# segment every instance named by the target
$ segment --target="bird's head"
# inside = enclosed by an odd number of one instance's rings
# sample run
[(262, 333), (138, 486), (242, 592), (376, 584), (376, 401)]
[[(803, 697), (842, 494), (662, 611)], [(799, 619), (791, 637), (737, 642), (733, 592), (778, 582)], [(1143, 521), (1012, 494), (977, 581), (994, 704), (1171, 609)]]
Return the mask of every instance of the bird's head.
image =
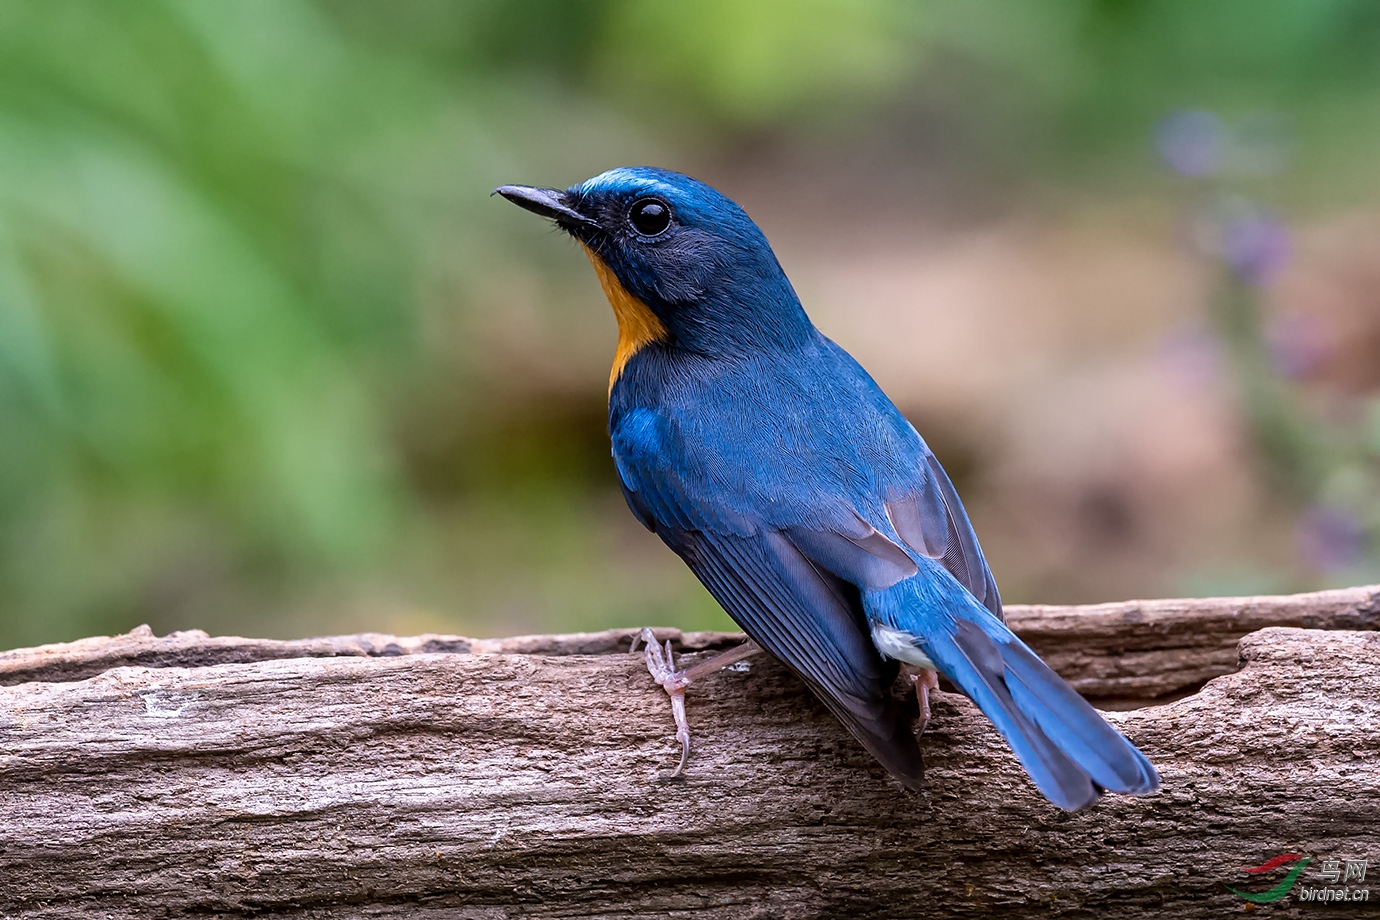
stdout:
[(672, 171), (642, 167), (613, 169), (565, 190), (509, 185), (494, 191), (521, 207), (551, 219), (584, 246), (619, 321), (620, 339), (613, 380), (633, 353), (652, 343), (713, 356), (748, 353), (802, 342), (812, 328), (764, 235), (737, 204), (702, 182)]

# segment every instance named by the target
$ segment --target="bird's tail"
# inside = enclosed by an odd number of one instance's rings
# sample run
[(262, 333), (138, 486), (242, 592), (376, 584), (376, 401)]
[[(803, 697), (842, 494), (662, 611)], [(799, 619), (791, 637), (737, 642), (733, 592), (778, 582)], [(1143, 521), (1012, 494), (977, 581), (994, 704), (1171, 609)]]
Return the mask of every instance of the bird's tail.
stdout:
[(1130, 794), (1150, 793), (1159, 787), (1159, 777), (1148, 759), (998, 619), (964, 592), (942, 598), (914, 596), (904, 582), (881, 592), (869, 593), (864, 601), (875, 632), (884, 627), (888, 641), (882, 651), (901, 658), (906, 652), (896, 644), (907, 641), (922, 654), (910, 660), (930, 663), (982, 709), (1006, 740), (1038, 788), (1052, 803), (1072, 812), (1090, 805), (1105, 791)]

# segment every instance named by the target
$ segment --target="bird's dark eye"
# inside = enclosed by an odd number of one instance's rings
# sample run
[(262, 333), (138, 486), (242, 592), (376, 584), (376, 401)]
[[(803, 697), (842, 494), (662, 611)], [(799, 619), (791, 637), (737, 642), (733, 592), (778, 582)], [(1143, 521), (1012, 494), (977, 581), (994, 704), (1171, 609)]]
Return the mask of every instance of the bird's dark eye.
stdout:
[(663, 233), (669, 226), (671, 219), (670, 207), (663, 201), (653, 198), (644, 198), (633, 203), (629, 213), (630, 221), (639, 234), (651, 237)]

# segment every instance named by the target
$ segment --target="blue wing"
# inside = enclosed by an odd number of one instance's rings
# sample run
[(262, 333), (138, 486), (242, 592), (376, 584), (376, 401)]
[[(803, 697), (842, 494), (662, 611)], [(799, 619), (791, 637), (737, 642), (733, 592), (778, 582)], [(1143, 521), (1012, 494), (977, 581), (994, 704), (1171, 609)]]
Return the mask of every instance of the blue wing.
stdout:
[(998, 590), (967, 515), (953, 485), (935, 457), (922, 442), (922, 455), (909, 489), (885, 503), (886, 514), (902, 543), (917, 553), (935, 559), (963, 586), (996, 617), (1004, 619)]
[(919, 788), (924, 766), (913, 732), (888, 691), (897, 674), (897, 665), (882, 658), (870, 641), (857, 588), (810, 561), (785, 533), (704, 502), (687, 500), (669, 481), (630, 476), (620, 461), (620, 482), (633, 513), (677, 553), (716, 599), (750, 637), (801, 677), (886, 769), (911, 788)]
[[(741, 389), (722, 379), (711, 385), (705, 372), (695, 374), (698, 390), (627, 399), (638, 370), (636, 361), (615, 388), (610, 431), (623, 494), (635, 516), (679, 554), (719, 603), (752, 638), (797, 673), (885, 766), (910, 786), (918, 785), (922, 770), (919, 750), (906, 721), (889, 695), (898, 665), (878, 654), (870, 636), (858, 585), (894, 583), (919, 571), (908, 551), (937, 558), (999, 617), (1001, 608), (995, 585), (955, 490), (921, 439), (850, 356), (823, 338), (807, 364), (786, 370), (797, 375), (774, 390), (753, 375)], [(858, 509), (876, 489), (878, 471), (887, 482), (887, 504), (873, 500), (865, 515)], [(772, 402), (780, 393), (803, 393), (808, 412)], [(794, 456), (813, 456), (819, 467), (789, 466)], [(849, 452), (867, 449), (879, 435), (886, 447), (868, 456)], [(664, 379), (655, 380), (658, 389), (669, 389)]]
[(910, 787), (918, 790), (923, 772), (921, 753), (908, 723), (888, 691), (897, 675), (897, 665), (880, 657), (870, 641), (855, 589), (812, 564), (782, 532), (766, 531), (747, 537), (658, 528), (658, 534), (678, 552), (709, 591), (754, 640), (798, 674), (887, 770)]

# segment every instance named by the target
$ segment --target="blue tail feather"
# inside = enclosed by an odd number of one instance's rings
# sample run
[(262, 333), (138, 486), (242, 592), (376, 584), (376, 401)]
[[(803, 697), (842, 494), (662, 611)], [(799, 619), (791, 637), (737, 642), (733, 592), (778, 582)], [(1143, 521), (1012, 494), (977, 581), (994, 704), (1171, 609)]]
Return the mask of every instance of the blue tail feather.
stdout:
[(1032, 717), (1041, 730), (1058, 744), (1100, 786), (1108, 791), (1130, 794), (1143, 794), (1158, 788), (1158, 776), (1148, 759), (1114, 728), (1066, 682), (1056, 674), (1023, 643), (1012, 635), (1014, 641), (1003, 646), (1003, 659), (1007, 668), (1006, 681), (1018, 706)]
[(1105, 791), (1140, 795), (1158, 789), (1159, 777), (1147, 758), (1002, 623), (958, 584), (946, 585), (943, 578), (922, 574), (883, 590), (866, 593), (863, 604), (871, 621), (908, 636), (917, 651), (916, 662), (928, 660), (983, 711), (1006, 740), (1038, 788), (1054, 804), (1073, 812), (1091, 804)]

